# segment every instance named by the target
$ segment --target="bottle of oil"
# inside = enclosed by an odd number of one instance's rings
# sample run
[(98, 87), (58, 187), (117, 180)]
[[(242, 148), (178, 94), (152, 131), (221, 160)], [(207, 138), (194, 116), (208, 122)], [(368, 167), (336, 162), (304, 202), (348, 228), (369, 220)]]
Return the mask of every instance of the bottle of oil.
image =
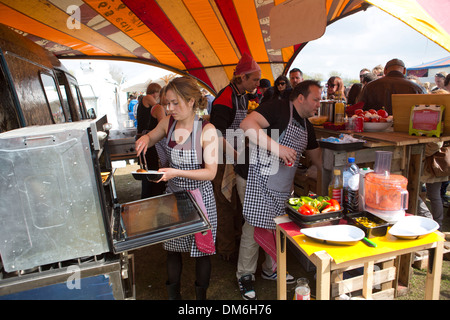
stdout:
[(338, 168), (333, 171), (333, 176), (328, 188), (328, 196), (333, 199), (337, 200), (342, 207), (343, 203), (343, 181), (342, 177), (341, 172)]
[(337, 96), (337, 101), (335, 104), (335, 112), (334, 123), (337, 125), (341, 125), (345, 123), (345, 108), (343, 100), (339, 92)]

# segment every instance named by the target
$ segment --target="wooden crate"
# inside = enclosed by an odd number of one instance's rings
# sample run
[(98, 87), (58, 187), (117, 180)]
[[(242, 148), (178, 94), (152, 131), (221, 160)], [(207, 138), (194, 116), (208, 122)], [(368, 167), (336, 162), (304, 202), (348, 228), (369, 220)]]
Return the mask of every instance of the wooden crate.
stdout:
[(392, 94), (392, 104), (394, 120), (394, 131), (403, 132), (409, 132), (409, 127), (411, 107), (418, 104), (429, 104), (445, 105), (444, 118), (444, 135), (450, 135), (450, 94)]
[[(415, 251), (413, 267), (419, 269), (426, 269), (428, 266), (429, 255), (428, 254), (428, 250), (424, 250), (416, 252)], [(446, 260), (450, 259), (450, 241), (446, 241), (444, 244), (443, 252), (443, 256)]]
[[(339, 299), (340, 295), (344, 294), (348, 295), (351, 294), (352, 298), (364, 296), (370, 299), (376, 299), (381, 300), (394, 299), (395, 293), (397, 269), (395, 265), (395, 258), (388, 258), (390, 259), (380, 261), (368, 262), (363, 265), (356, 265), (342, 269), (334, 270), (331, 275), (331, 292), (330, 290), (331, 299)], [(364, 268), (364, 273), (360, 274), (357, 269)], [(346, 277), (344, 280), (344, 273)]]

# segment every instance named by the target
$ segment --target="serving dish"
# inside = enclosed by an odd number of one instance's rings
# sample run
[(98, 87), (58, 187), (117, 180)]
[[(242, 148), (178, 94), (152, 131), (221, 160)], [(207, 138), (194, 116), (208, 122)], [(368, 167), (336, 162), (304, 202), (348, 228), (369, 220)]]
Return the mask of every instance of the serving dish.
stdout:
[(318, 143), (321, 148), (323, 148), (340, 151), (352, 151), (362, 149), (365, 142), (363, 141), (347, 143), (335, 143), (326, 141), (318, 140)]
[(393, 124), (393, 122), (364, 122), (364, 131), (367, 132), (377, 132), (384, 131), (391, 127)]
[(314, 116), (307, 119), (314, 125), (320, 126), (321, 125), (327, 121), (328, 121), (328, 116)]
[(400, 239), (412, 240), (421, 238), (437, 230), (439, 227), (438, 223), (432, 219), (420, 216), (406, 216), (394, 224), (388, 231), (388, 233)]
[(302, 222), (312, 222), (320, 220), (328, 219), (333, 218), (341, 218), (343, 217), (342, 213), (342, 209), (340, 210), (332, 211), (324, 213), (320, 213), (312, 215), (304, 215), (298, 212), (293, 206), (289, 204), (289, 199), (284, 202), (286, 203), (285, 204), (286, 212), (291, 219), (295, 222), (299, 221)]
[(144, 180), (146, 179), (150, 181), (157, 181), (161, 179), (164, 173), (152, 170), (149, 170), (145, 172), (138, 172), (136, 171), (132, 172), (133, 177), (137, 180)]
[(334, 225), (332, 226), (327, 226), (312, 228), (302, 228), (300, 232), (311, 238), (325, 243), (343, 245), (354, 245), (365, 237), (365, 233), (360, 228), (350, 225)]
[[(346, 214), (346, 220), (351, 224), (356, 226), (364, 231), (367, 238), (380, 237), (386, 235), (389, 224), (388, 222), (366, 211), (361, 212), (351, 213)], [(373, 222), (368, 224), (367, 221)]]

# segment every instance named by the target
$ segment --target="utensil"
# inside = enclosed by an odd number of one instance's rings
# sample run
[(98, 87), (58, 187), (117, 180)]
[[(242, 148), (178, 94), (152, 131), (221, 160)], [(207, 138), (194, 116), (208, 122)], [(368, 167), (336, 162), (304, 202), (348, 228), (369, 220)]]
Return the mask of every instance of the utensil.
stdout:
[(377, 244), (370, 240), (366, 237), (365, 236), (362, 240), (364, 243), (370, 247), (377, 247)]
[(139, 155), (140, 161), (141, 159), (140, 164), (140, 168), (146, 170), (148, 170), (148, 168), (145, 155), (142, 153)]

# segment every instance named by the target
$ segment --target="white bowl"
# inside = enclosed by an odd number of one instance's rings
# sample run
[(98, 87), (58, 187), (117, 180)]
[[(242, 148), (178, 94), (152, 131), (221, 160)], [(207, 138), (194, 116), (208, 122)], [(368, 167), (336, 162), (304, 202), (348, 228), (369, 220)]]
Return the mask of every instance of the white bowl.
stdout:
[(364, 122), (364, 131), (367, 132), (375, 132), (384, 131), (392, 126), (393, 122)]
[(411, 240), (418, 239), (435, 231), (439, 228), (439, 224), (432, 219), (419, 216), (407, 216), (402, 218), (389, 229), (388, 233), (398, 238)]
[(336, 244), (349, 245), (353, 245), (364, 238), (365, 234), (362, 230), (354, 226), (350, 225), (336, 225), (330, 226), (308, 228), (304, 228), (300, 230), (300, 232), (311, 238), (327, 243)]

